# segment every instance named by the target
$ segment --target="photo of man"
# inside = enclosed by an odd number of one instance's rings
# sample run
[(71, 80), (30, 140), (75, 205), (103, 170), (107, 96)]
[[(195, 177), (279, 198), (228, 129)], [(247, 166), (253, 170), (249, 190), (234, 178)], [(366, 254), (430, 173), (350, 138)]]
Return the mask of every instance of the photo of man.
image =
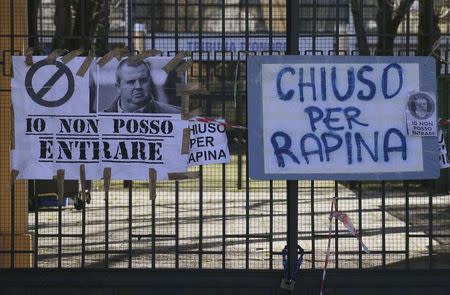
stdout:
[(184, 77), (180, 78), (175, 75), (169, 75), (163, 71), (161, 67), (171, 59), (168, 58), (155, 57), (139, 62), (131, 61), (124, 59), (119, 62), (111, 62), (104, 66), (98, 69), (97, 76), (93, 76), (95, 90), (91, 92), (95, 99), (96, 110), (99, 112), (112, 113), (160, 113), (175, 114), (181, 112), (180, 106), (174, 104), (177, 100), (173, 91), (176, 83), (184, 82)]
[(423, 120), (430, 118), (433, 114), (435, 110), (435, 105), (433, 100), (429, 96), (424, 93), (415, 93), (409, 97), (408, 104), (408, 109), (410, 112), (416, 119)]

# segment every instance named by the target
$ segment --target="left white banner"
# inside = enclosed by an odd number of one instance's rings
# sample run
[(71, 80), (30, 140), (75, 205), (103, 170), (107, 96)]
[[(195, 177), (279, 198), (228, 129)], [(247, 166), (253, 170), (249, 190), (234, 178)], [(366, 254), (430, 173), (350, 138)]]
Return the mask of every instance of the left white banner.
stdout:
[[(166, 84), (178, 82), (172, 80), (158, 68), (168, 62), (168, 58), (149, 58), (141, 64), (128, 64), (126, 60), (110, 64), (107, 72), (101, 70), (95, 63), (91, 65), (90, 74), (83, 77), (75, 75), (85, 58), (79, 57), (64, 65), (59, 60), (49, 65), (45, 56), (33, 57), (34, 63), (31, 67), (27, 66), (23, 56), (13, 56), (14, 76), (11, 83), (12, 89), (12, 100), (15, 118), (15, 148), (12, 152), (12, 168), (18, 170), (20, 179), (51, 179), (58, 169), (65, 169), (65, 179), (79, 179), (80, 165), (85, 164), (87, 179), (101, 179), (104, 167), (111, 167), (113, 179), (148, 179), (148, 168), (155, 168), (159, 180), (167, 179), (168, 172), (184, 172), (187, 168), (187, 155), (181, 155), (182, 137), (182, 130), (188, 127), (187, 121), (183, 121), (177, 112), (179, 108), (173, 104), (174, 99), (165, 90)], [(111, 76), (109, 82), (104, 79), (105, 75)]]

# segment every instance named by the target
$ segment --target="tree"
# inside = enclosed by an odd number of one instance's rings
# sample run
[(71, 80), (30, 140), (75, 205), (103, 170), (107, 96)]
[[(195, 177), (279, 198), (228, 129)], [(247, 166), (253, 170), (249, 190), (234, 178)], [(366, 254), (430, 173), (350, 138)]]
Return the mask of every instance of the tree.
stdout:
[(449, 12), (443, 9), (435, 10), (433, 7), (433, 1), (419, 1), (419, 21), (418, 50), (418, 55), (429, 55), (433, 53), (438, 53), (438, 47), (435, 47), (436, 42), (440, 40), (441, 32), (439, 26), (439, 21), (442, 15), (444, 15)]
[[(107, 46), (108, 42), (106, 34), (106, 26), (108, 26), (108, 18), (110, 6), (115, 4), (116, 1), (111, 1), (108, 7), (106, 1), (86, 0), (65, 0), (63, 1), (56, 1), (55, 20), (55, 25), (58, 25), (58, 14), (62, 14), (62, 22), (61, 27), (56, 28), (57, 32), (60, 32), (60, 36), (56, 35), (53, 39), (52, 44), (52, 48), (63, 48), (69, 50), (73, 50), (81, 47), (87, 50), (91, 47), (91, 40), (96, 36), (96, 49), (101, 54), (108, 51)], [(82, 29), (84, 26), (84, 36), (82, 36)], [(84, 15), (84, 24), (82, 22)]]
[[(377, 6), (376, 21), (378, 32), (378, 37), (375, 55), (393, 55), (394, 40), (400, 24), (408, 13), (412, 5), (415, 0), (377, 0)], [(357, 43), (361, 55), (367, 55), (370, 53), (367, 39), (367, 35), (364, 28), (363, 17), (363, 9), (362, 0), (351, 0), (350, 2), (353, 19), (354, 19), (355, 31), (357, 35)]]

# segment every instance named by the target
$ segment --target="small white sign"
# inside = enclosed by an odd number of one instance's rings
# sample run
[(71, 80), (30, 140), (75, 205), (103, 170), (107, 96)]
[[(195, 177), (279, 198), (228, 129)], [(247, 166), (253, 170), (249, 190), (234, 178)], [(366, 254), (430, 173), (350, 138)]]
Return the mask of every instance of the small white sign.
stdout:
[(408, 135), (415, 136), (437, 136), (437, 129), (435, 100), (434, 97), (423, 92), (418, 92), (410, 95), (408, 99), (406, 114), (406, 119), (407, 125)]
[(207, 122), (189, 121), (190, 135), (190, 151), (188, 161), (188, 166), (193, 166), (210, 164), (229, 163), (230, 161), (230, 157), (225, 126), (214, 122)]

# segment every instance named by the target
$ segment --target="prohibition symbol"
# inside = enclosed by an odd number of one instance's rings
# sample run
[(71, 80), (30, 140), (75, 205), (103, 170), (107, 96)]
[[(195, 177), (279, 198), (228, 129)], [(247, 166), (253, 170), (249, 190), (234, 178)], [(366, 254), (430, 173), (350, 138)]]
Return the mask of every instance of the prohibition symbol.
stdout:
[[(74, 92), (74, 77), (70, 69), (65, 65), (59, 61), (55, 61), (55, 63), (48, 63), (46, 59), (44, 59), (32, 65), (28, 71), (25, 78), (25, 86), (28, 94), (33, 101), (42, 106), (49, 107), (57, 107), (62, 105), (70, 99)], [(41, 89), (36, 92), (32, 86), (32, 82), (33, 78), (37, 71), (46, 66), (57, 66), (57, 71), (50, 78), (42, 87)], [(53, 100), (49, 101), (44, 99), (43, 98), (48, 91), (54, 86), (56, 82), (64, 76), (64, 74), (67, 78), (68, 82), (68, 87), (67, 91), (64, 96), (57, 100)]]

